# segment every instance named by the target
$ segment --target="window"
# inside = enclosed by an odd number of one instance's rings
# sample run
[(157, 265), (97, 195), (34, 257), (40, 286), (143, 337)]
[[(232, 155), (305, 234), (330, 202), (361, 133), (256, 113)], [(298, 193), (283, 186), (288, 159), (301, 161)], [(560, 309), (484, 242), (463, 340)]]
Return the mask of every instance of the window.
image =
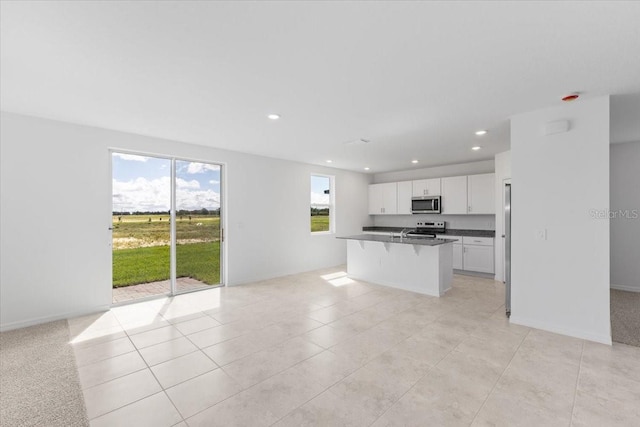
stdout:
[(334, 223), (334, 177), (322, 175), (311, 175), (310, 198), (310, 227), (311, 233), (331, 233), (335, 230)]

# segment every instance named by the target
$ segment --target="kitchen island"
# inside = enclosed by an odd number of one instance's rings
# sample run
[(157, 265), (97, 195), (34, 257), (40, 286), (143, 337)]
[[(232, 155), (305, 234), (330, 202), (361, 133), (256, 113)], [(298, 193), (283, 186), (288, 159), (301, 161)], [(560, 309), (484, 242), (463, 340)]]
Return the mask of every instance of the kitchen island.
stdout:
[(347, 240), (347, 273), (351, 278), (419, 293), (432, 296), (440, 296), (450, 289), (453, 276), (453, 239), (397, 237), (378, 235), (362, 234), (337, 238)]

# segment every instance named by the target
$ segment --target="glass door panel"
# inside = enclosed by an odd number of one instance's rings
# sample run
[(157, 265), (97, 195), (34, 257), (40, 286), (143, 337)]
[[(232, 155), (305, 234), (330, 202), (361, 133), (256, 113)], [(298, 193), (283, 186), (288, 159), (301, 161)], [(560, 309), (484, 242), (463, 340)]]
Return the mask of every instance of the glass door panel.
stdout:
[(112, 157), (112, 270), (113, 304), (148, 297), (170, 293), (170, 218), (171, 196), (171, 160), (167, 159), (113, 152)]
[(175, 160), (175, 225), (176, 247), (176, 292), (184, 292), (221, 284), (221, 166), (214, 164), (180, 160)]

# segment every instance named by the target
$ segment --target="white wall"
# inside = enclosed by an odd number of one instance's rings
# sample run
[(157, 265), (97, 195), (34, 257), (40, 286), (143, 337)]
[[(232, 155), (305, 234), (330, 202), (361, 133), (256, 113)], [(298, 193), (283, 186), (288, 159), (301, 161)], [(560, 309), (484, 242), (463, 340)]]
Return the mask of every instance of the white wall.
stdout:
[(638, 186), (640, 182), (640, 141), (621, 144), (612, 144), (610, 148), (611, 181), (610, 185), (611, 193), (611, 214), (611, 287), (617, 289), (640, 292), (640, 190)]
[(500, 281), (504, 281), (504, 247), (505, 239), (501, 236), (505, 234), (504, 223), (504, 187), (505, 181), (511, 178), (511, 151), (501, 152), (495, 155), (495, 209), (496, 213), (495, 224), (496, 235), (495, 242), (495, 280)]
[[(511, 121), (512, 195), (512, 322), (581, 338), (610, 344), (609, 281), (609, 220), (593, 218), (592, 211), (606, 211), (609, 207), (609, 96), (575, 102), (514, 116)], [(561, 119), (570, 120), (571, 128), (569, 132), (544, 137), (542, 132), (545, 123)], [(536, 231), (547, 229), (547, 241), (537, 238)]]
[(206, 147), (6, 113), (1, 113), (1, 226), (0, 327), (6, 329), (107, 308), (111, 302), (111, 264), (108, 228), (111, 222), (110, 165), (109, 148), (227, 163), (227, 276), (229, 284), (237, 284), (346, 263), (346, 245), (331, 235), (311, 235), (309, 229), (310, 173), (334, 174), (336, 181), (336, 230), (338, 235), (355, 234), (371, 222), (367, 212), (367, 188), (371, 177), (362, 174), (221, 150)]
[[(436, 215), (376, 215), (372, 216), (375, 226), (415, 227), (417, 221), (446, 221), (448, 228), (455, 229), (495, 230), (495, 215)], [(494, 159), (475, 162), (449, 165), (375, 174), (373, 180), (376, 183), (403, 181), (466, 175), (489, 173), (494, 173)]]

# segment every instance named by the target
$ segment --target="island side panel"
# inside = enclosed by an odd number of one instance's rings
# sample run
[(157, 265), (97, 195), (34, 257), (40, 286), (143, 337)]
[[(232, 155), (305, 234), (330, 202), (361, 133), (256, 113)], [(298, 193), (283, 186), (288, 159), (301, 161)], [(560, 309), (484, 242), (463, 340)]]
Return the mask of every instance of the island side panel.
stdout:
[(440, 260), (439, 264), (440, 268), (440, 295), (444, 295), (452, 286), (453, 278), (453, 243), (448, 243), (439, 246), (440, 254)]
[(451, 287), (452, 273), (452, 244), (433, 246), (416, 245), (396, 243), (388, 243), (369, 241), (347, 240), (347, 272), (351, 278), (433, 296), (440, 296)]

